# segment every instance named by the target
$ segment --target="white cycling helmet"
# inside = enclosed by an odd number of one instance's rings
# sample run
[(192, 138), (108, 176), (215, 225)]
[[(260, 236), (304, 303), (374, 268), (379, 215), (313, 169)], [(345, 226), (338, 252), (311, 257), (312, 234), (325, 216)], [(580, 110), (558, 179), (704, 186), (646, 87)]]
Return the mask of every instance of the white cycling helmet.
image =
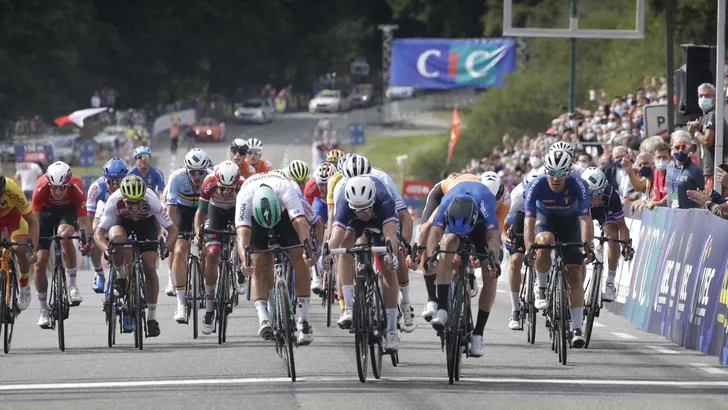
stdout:
[(50, 165), (47, 170), (46, 176), (51, 186), (61, 186), (69, 184), (72, 176), (72, 174), (70, 166), (64, 162), (59, 161)]
[(500, 200), (503, 195), (504, 187), (502, 183), (501, 178), (498, 174), (492, 171), (488, 171), (481, 175), (480, 180), (491, 192), (495, 196), (496, 200)]
[(606, 186), (607, 182), (605, 174), (598, 168), (594, 167), (589, 167), (582, 173), (581, 178), (585, 180), (590, 191), (593, 192), (600, 190), (603, 190)]
[(314, 173), (314, 177), (317, 184), (326, 184), (333, 175), (335, 174), (336, 170), (335, 165), (326, 162), (319, 165), (316, 169)]
[(216, 168), (215, 176), (218, 184), (227, 187), (235, 186), (240, 177), (240, 169), (238, 165), (231, 161), (227, 160), (219, 164)]
[(186, 154), (184, 162), (185, 167), (188, 171), (191, 170), (203, 170), (207, 169), (208, 159), (209, 161), (207, 154), (202, 150), (198, 148), (194, 148)]
[(250, 151), (262, 151), (263, 147), (262, 141), (256, 138), (250, 138), (247, 142), (249, 152)]
[(376, 188), (374, 183), (370, 177), (357, 176), (347, 180), (345, 187), (345, 197), (351, 209), (362, 209), (373, 205), (375, 201)]
[(572, 158), (567, 151), (554, 150), (549, 152), (546, 156), (545, 161), (545, 169), (548, 171), (559, 171), (568, 172), (571, 170)]
[(371, 173), (371, 165), (367, 158), (360, 155), (354, 154), (348, 158), (344, 164), (342, 171), (342, 175), (347, 179)]
[(527, 173), (523, 180), (524, 185), (525, 185), (529, 184), (532, 180), (543, 174), (543, 171), (539, 172), (539, 169), (532, 169), (531, 171)]
[(549, 154), (550, 153), (554, 151), (563, 151), (567, 152), (572, 159), (572, 161), (575, 155), (575, 151), (573, 147), (570, 143), (562, 141), (558, 141), (550, 146), (549, 150)]

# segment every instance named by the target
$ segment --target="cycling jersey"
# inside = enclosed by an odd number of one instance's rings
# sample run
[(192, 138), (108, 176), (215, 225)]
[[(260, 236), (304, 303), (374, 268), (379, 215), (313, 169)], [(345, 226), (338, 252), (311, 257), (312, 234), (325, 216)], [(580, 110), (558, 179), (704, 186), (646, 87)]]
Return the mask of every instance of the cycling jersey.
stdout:
[(373, 205), (373, 217), (363, 226), (357, 226), (359, 220), (355, 212), (349, 207), (349, 203), (346, 199), (344, 190), (340, 190), (337, 197), (335, 215), (333, 225), (355, 231), (359, 237), (366, 226), (375, 226), (380, 227), (389, 222), (397, 222), (399, 221), (395, 207), (395, 203), (388, 187), (378, 178), (367, 175), (374, 183), (376, 188), (375, 201)]
[(446, 213), (448, 206), (457, 195), (466, 194), (473, 198), (478, 209), (478, 219), (476, 225), (482, 225), (488, 230), (499, 230), (498, 220), (496, 214), (496, 201), (495, 197), (486, 186), (479, 182), (466, 180), (458, 183), (450, 188), (443, 198), (437, 211), (434, 216), (433, 225), (443, 228), (447, 227)]
[(327, 205), (333, 206), (334, 204), (335, 195), (334, 194), (335, 188), (339, 181), (343, 178), (343, 174), (339, 171), (331, 177), (327, 183), (327, 192), (326, 199)]
[(52, 195), (50, 185), (47, 178), (44, 176), (37, 180), (34, 194), (32, 200), (32, 211), (39, 212), (44, 208), (68, 208), (75, 207), (77, 217), (82, 217), (87, 216), (85, 191), (81, 179), (73, 175), (63, 197), (58, 199)]
[(450, 177), (440, 182), (439, 184), (441, 187), (443, 193), (445, 194), (453, 187), (457, 184), (464, 181), (480, 181), (480, 179), (477, 175), (471, 174), (458, 174)]
[(604, 189), (602, 197), (598, 206), (592, 206), (591, 211), (592, 216), (599, 222), (600, 226), (602, 226), (606, 223), (614, 223), (618, 219), (624, 218), (623, 208), (622, 206), (621, 199), (618, 193), (608, 182)]
[(32, 209), (23, 192), (14, 180), (6, 178), (6, 189), (3, 197), (3, 201), (0, 205), (0, 218), (3, 218), (10, 214), (13, 210), (19, 211), (22, 216), (30, 214)]
[[(256, 174), (268, 172), (272, 171), (273, 169), (272, 163), (270, 161), (260, 158), (256, 165), (249, 164), (248, 170), (244, 170), (241, 166), (241, 173), (243, 177), (247, 179), (252, 176)], [(247, 159), (244, 163), (245, 164), (247, 163)]]
[(251, 165), (246, 161), (248, 160), (243, 159), (242, 164), (241, 162), (240, 167), (241, 175), (245, 178), (249, 178), (247, 177), (254, 175), (256, 172), (256, 168)]
[(146, 176), (143, 176), (141, 170), (138, 166), (134, 166), (129, 170), (129, 175), (137, 175), (141, 177), (145, 182), (148, 188), (152, 189), (154, 192), (163, 191), (165, 187), (165, 184), (163, 172), (157, 168), (150, 166), (150, 167)]
[(235, 224), (236, 229), (243, 227), (250, 228), (251, 226), (253, 199), (257, 190), (263, 185), (270, 187), (277, 197), (280, 204), (281, 212), (286, 211), (291, 222), (301, 218), (305, 218), (311, 223), (315, 223), (318, 218), (311, 207), (300, 192), (300, 188), (294, 182), (279, 174), (275, 173), (267, 173), (263, 174), (257, 174), (246, 180), (242, 186), (236, 198)]
[(431, 221), (434, 213), (440, 204), (440, 202), (445, 194), (454, 186), (459, 182), (468, 181), (479, 181), (480, 179), (476, 176), (472, 174), (456, 174), (436, 184), (428, 194), (422, 214), (422, 219), (426, 221)]
[(220, 209), (232, 209), (235, 207), (236, 197), (245, 180), (243, 177), (240, 177), (235, 188), (235, 192), (228, 193), (224, 196), (220, 193), (218, 188), (217, 179), (214, 174), (209, 174), (202, 183), (199, 196), (198, 209), (201, 212), (207, 212), (208, 204)]
[(100, 177), (95, 181), (93, 182), (89, 188), (87, 195), (86, 206), (88, 215), (92, 216), (96, 215), (97, 210), (100, 216), (103, 212), (103, 205), (110, 195), (110, 193), (104, 177)]
[(303, 194), (308, 203), (312, 205), (315, 198), (321, 199), (323, 195), (322, 196), (321, 188), (317, 182), (315, 178), (310, 178), (306, 183), (304, 187)]
[[(390, 194), (395, 202), (395, 208), (397, 212), (407, 208), (402, 198), (397, 189), (396, 185), (391, 177), (386, 173), (380, 169), (376, 168), (373, 168), (371, 173), (366, 176), (373, 176), (383, 182), (389, 191)], [(343, 177), (337, 184), (334, 189), (334, 205), (336, 205), (336, 199), (339, 195), (339, 192), (343, 190), (348, 179)]]
[(509, 211), (505, 219), (505, 221), (510, 223), (514, 223), (516, 216), (519, 212), (525, 212), (525, 194), (526, 186), (521, 182), (510, 194), (510, 198), (511, 202), (510, 206)]
[(317, 197), (318, 198), (314, 198), (313, 202), (311, 205), (316, 215), (321, 218), (324, 223), (328, 223), (328, 218), (327, 205), (322, 199)]
[(98, 226), (103, 229), (108, 230), (113, 226), (122, 222), (122, 220), (140, 221), (144, 221), (154, 217), (165, 230), (172, 225), (172, 221), (154, 191), (148, 188), (145, 194), (144, 199), (139, 208), (139, 211), (136, 215), (132, 215), (127, 208), (120, 190), (115, 191), (108, 199), (102, 216)]
[(529, 185), (526, 193), (525, 202), (525, 214), (527, 218), (535, 218), (537, 211), (547, 216), (562, 217), (575, 215), (582, 216), (590, 216), (590, 205), (587, 186), (585, 181), (581, 177), (570, 174), (565, 182), (565, 186), (561, 192), (555, 192), (549, 187), (547, 176), (542, 175), (533, 180)]
[[(182, 168), (175, 171), (170, 178), (169, 187), (167, 191), (166, 203), (169, 205), (181, 206), (193, 208), (197, 208), (200, 195), (200, 191), (202, 184), (196, 189), (194, 188), (185, 168)], [(206, 177), (213, 174), (210, 169), (206, 169)]]

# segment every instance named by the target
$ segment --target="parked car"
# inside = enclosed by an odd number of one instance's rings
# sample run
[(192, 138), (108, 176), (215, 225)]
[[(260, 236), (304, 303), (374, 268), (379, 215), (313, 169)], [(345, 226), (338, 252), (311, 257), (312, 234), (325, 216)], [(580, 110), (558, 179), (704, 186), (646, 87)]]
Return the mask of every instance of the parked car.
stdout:
[(415, 87), (409, 86), (391, 86), (386, 89), (385, 96), (387, 100), (396, 100), (413, 98), (416, 94), (416, 90)]
[(320, 91), (309, 103), (309, 113), (324, 112), (337, 112), (348, 111), (351, 106), (349, 93), (345, 90), (334, 90), (329, 89)]
[(272, 122), (275, 111), (269, 100), (259, 99), (251, 99), (242, 103), (234, 112), (235, 121), (239, 123), (267, 123)]
[(359, 84), (354, 87), (351, 94), (351, 106), (355, 108), (358, 107), (366, 107), (370, 106), (374, 104), (374, 90), (371, 84)]
[(224, 139), (224, 123), (219, 122), (213, 118), (209, 117), (203, 117), (198, 122), (198, 123), (191, 126), (197, 137), (197, 141), (220, 141)]

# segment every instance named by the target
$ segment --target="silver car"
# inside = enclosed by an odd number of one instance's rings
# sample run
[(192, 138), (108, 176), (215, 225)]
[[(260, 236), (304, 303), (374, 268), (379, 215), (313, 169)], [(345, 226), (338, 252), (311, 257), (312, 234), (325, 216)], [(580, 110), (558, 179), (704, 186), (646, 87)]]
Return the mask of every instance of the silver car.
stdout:
[(241, 123), (267, 123), (272, 122), (274, 114), (273, 108), (268, 100), (258, 99), (252, 99), (244, 102), (234, 111), (235, 121)]
[(344, 90), (321, 90), (309, 103), (309, 113), (324, 112), (337, 112), (348, 111), (350, 108), (350, 97), (348, 92)]

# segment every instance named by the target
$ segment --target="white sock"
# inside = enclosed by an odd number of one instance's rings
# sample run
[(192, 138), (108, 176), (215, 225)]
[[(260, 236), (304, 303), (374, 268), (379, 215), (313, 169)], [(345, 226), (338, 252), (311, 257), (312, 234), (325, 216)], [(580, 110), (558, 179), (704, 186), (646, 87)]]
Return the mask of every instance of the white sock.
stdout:
[(610, 284), (614, 284), (614, 282), (616, 275), (616, 271), (609, 270), (608, 272), (607, 283)]
[(512, 305), (512, 310), (515, 311), (519, 310), (520, 306), (520, 293), (518, 292), (510, 292), (511, 299)]
[(213, 303), (215, 291), (216, 286), (214, 285), (211, 286), (207, 285), (205, 286), (206, 294), (206, 312), (213, 312)]
[(345, 309), (351, 309), (354, 301), (355, 290), (354, 285), (342, 285), (342, 292), (344, 297)]
[(40, 305), (41, 310), (48, 311), (50, 310), (49, 306), (47, 303), (47, 292), (43, 292), (43, 293), (38, 292), (37, 295)]
[(177, 290), (178, 307), (179, 306), (185, 306), (186, 304), (186, 290), (182, 289), (183, 290)]
[(392, 309), (388, 308), (386, 309), (387, 315), (387, 331), (395, 331), (397, 330), (398, 316), (398, 311), (397, 307)]
[(583, 328), (582, 327), (583, 307), (573, 307), (575, 308), (571, 308), (572, 318), (572, 330), (579, 329)]
[(310, 304), (310, 299), (308, 298), (298, 298), (298, 306), (300, 310), (299, 313), (299, 318), (303, 321), (308, 321), (309, 308)]
[(259, 320), (259, 322), (263, 322), (265, 320), (269, 320), (268, 306), (268, 302), (264, 301), (260, 300), (262, 301), (256, 301), (255, 304)]
[(149, 303), (148, 306), (147, 316), (147, 320), (156, 320), (156, 316), (157, 304), (153, 304)]
[(166, 265), (168, 273), (168, 278), (169, 282), (168, 283), (173, 285), (174, 287), (173, 273), (169, 265)]
[(71, 287), (75, 287), (77, 286), (76, 281), (76, 273), (77, 269), (75, 268), (67, 268), (66, 271), (68, 275), (69, 282), (69, 286)]
[(536, 271), (537, 275), (537, 281), (538, 287), (542, 288), (546, 288), (548, 286), (549, 276), (549, 272), (540, 272)]
[(410, 304), (409, 284), (404, 286), (400, 285), (401, 297), (401, 304)]

